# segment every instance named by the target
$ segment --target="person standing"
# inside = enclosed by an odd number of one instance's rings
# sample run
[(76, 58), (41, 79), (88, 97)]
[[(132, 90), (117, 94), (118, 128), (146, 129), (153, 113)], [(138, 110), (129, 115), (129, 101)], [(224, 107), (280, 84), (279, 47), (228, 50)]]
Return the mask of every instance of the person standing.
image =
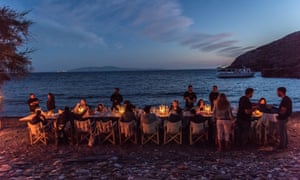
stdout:
[(50, 112), (54, 113), (56, 107), (55, 102), (55, 98), (53, 94), (52, 93), (48, 93), (48, 98), (46, 106), (47, 104), (47, 108), (48, 112)]
[(29, 96), (29, 98), (27, 102), (29, 107), (30, 113), (35, 113), (35, 110), (41, 106), (39, 106), (39, 102), (40, 102), (38, 98), (37, 99), (34, 93), (30, 93)]
[(214, 85), (211, 92), (210, 91), (209, 98), (211, 106), (211, 110), (213, 110), (215, 102), (217, 99), (219, 95), (218, 88), (216, 85)]
[(289, 116), (292, 114), (292, 101), (286, 94), (286, 88), (284, 87), (279, 87), (277, 90), (277, 94), (282, 100), (280, 104), (278, 116), (278, 122), (280, 139), (280, 143), (278, 149), (286, 149), (288, 144), (288, 143), (287, 124)]
[(186, 102), (186, 108), (187, 110), (191, 110), (194, 106), (195, 101), (196, 102), (197, 98), (196, 94), (193, 91), (193, 87), (194, 86), (190, 85), (189, 84), (188, 89), (184, 94), (184, 99)]
[(213, 116), (216, 121), (217, 130), (218, 150), (220, 153), (223, 149), (223, 142), (225, 139), (225, 149), (229, 149), (230, 147), (230, 136), (232, 128), (232, 122), (234, 119), (232, 113), (230, 104), (228, 100), (227, 99), (226, 95), (222, 93), (222, 94), (219, 95), (216, 101), (214, 110), (213, 111)]
[(112, 109), (118, 109), (118, 106), (120, 106), (123, 100), (123, 96), (120, 94), (120, 90), (119, 88), (115, 88), (115, 90), (113, 94), (112, 93), (110, 100), (111, 98), (112, 105)]
[(239, 101), (239, 106), (237, 116), (237, 125), (239, 130), (238, 137), (239, 145), (244, 146), (248, 143), (248, 140), (251, 128), (251, 119), (253, 110), (251, 101), (249, 100), (253, 97), (254, 89), (252, 88), (247, 88), (245, 91), (245, 96), (242, 96)]

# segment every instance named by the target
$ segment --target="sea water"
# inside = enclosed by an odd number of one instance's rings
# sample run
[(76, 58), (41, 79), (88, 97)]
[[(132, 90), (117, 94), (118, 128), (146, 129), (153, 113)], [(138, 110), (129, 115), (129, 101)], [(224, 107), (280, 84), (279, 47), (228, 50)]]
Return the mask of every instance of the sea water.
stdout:
[(182, 107), (184, 107), (183, 95), (189, 84), (193, 85), (194, 91), (197, 95), (198, 99), (203, 99), (208, 102), (208, 96), (213, 85), (217, 85), (220, 92), (225, 93), (233, 106), (237, 106), (239, 98), (243, 95), (246, 88), (251, 87), (255, 89), (255, 93), (252, 102), (257, 102), (261, 97), (265, 97), (269, 104), (279, 105), (280, 101), (276, 94), (277, 87), (282, 86), (287, 87), (287, 94), (293, 99), (294, 110), (300, 110), (300, 79), (294, 79), (266, 78), (261, 77), (259, 73), (253, 78), (223, 79), (216, 78), (215, 70), (163, 70), (161, 71), (144, 71), (100, 72), (79, 72), (57, 73), (33, 73), (20, 80), (13, 80), (5, 83), (2, 87), (3, 98), (0, 102), (1, 116), (23, 116), (28, 114), (28, 110), (27, 101), (29, 93), (35, 93), (40, 100), (41, 109), (46, 109), (47, 93), (50, 92), (55, 95), (57, 108), (62, 108), (65, 106), (73, 107), (81, 98), (85, 98), (90, 106), (95, 107), (99, 102), (103, 103), (107, 106), (111, 107), (110, 97), (116, 87), (120, 88), (120, 92), (123, 96), (125, 100), (129, 100), (138, 107), (142, 107), (146, 105), (158, 105), (163, 104), (170, 105), (173, 100), (179, 100)]

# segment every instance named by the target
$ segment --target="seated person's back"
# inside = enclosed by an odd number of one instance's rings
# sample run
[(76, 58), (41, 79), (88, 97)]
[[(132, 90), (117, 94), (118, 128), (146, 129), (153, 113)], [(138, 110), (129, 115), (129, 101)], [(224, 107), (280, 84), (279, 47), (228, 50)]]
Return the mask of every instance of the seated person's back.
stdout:
[(146, 106), (144, 109), (145, 114), (141, 117), (141, 122), (146, 124), (150, 124), (154, 122), (158, 122), (159, 120), (155, 114), (154, 113), (150, 113), (151, 106)]
[(190, 121), (194, 122), (195, 123), (202, 123), (206, 121), (201, 115), (197, 115), (196, 112), (195, 108), (194, 110), (193, 108), (190, 112), (191, 116), (190, 117)]
[(177, 114), (171, 114), (169, 117), (168, 121), (173, 122), (177, 122), (182, 121), (182, 116), (181, 116)]
[(32, 125), (38, 124), (38, 123), (42, 122), (44, 126), (46, 123), (47, 125), (46, 120), (45, 115), (44, 117), (39, 109), (36, 113), (36, 114), (32, 119), (30, 122)]
[(125, 108), (125, 111), (123, 115), (121, 116), (120, 121), (123, 122), (127, 122), (136, 121), (137, 119), (135, 113), (133, 112), (132, 105), (129, 103), (128, 103)]
[(73, 122), (71, 121), (74, 121), (74, 114), (70, 111), (69, 107), (65, 107), (64, 111), (63, 113), (59, 115), (57, 122), (57, 124), (64, 124), (64, 125), (69, 121), (70, 121), (72, 125)]

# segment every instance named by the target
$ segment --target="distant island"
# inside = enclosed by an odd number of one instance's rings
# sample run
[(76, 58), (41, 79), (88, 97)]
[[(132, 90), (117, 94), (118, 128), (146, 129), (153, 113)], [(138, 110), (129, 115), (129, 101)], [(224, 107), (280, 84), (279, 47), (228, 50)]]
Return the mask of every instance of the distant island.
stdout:
[(74, 69), (69, 70), (66, 72), (102, 72), (119, 71), (136, 71), (141, 70), (143, 69), (131, 68), (123, 68), (112, 66), (104, 66), (102, 67), (85, 67)]
[(230, 67), (235, 68), (239, 68), (243, 66), (249, 67), (253, 70), (262, 72), (262, 76), (267, 77), (275, 77), (296, 78), (300, 78), (300, 31), (288, 35), (280, 39), (267, 44), (253, 50), (247, 52), (237, 57)]

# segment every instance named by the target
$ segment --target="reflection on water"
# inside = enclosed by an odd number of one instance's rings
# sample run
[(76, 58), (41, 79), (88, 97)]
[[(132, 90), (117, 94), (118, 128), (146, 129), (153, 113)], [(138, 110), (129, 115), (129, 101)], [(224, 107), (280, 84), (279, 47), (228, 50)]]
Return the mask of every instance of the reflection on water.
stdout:
[(183, 95), (188, 85), (192, 84), (198, 97), (208, 101), (208, 95), (213, 85), (218, 85), (220, 92), (225, 93), (228, 97), (234, 107), (236, 107), (240, 96), (244, 95), (244, 90), (248, 87), (254, 87), (255, 93), (252, 102), (257, 102), (261, 97), (265, 97), (269, 103), (278, 105), (280, 101), (276, 94), (277, 87), (282, 86), (286, 86), (288, 90), (288, 94), (293, 100), (295, 109), (300, 110), (300, 99), (299, 95), (300, 79), (294, 79), (262, 78), (258, 73), (255, 78), (241, 79), (217, 79), (214, 70), (176, 70), (172, 71), (147, 71), (125, 72), (67, 73), (34, 73), (19, 81), (11, 81), (4, 84), (3, 91), (5, 97), (3, 100), (3, 114), (7, 116), (13, 116), (26, 115), (29, 111), (26, 103), (29, 93), (34, 92), (40, 100), (42, 109), (46, 109), (47, 93), (51, 92), (55, 95), (58, 108), (62, 108), (66, 105), (71, 107), (77, 103), (80, 98), (86, 98), (89, 105), (95, 106), (100, 102), (108, 106), (112, 105), (109, 98), (115, 87), (120, 88), (125, 100), (129, 100), (140, 108), (146, 105), (157, 105), (164, 104), (168, 105), (175, 99), (180, 100), (180, 105), (184, 107)]

